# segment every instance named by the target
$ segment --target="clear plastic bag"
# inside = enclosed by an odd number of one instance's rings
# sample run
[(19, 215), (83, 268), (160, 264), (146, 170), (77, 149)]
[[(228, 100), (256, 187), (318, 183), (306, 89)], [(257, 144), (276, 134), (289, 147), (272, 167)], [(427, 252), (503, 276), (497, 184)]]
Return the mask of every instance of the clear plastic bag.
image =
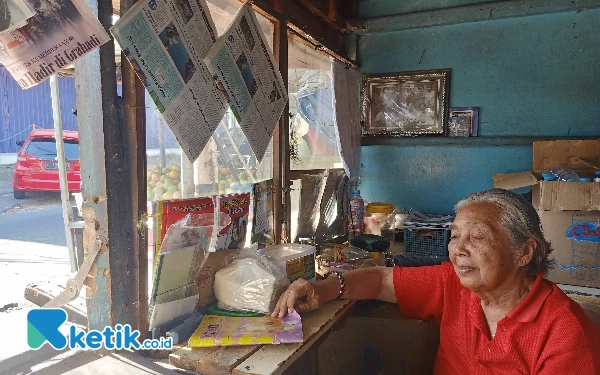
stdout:
[(263, 313), (268, 314), (273, 310), (279, 297), (289, 286), (289, 280), (278, 267), (264, 256), (257, 253), (255, 248), (244, 248), (229, 256), (223, 261), (221, 269), (215, 274), (214, 289), (215, 295), (218, 301), (218, 307), (222, 309)]
[(198, 247), (203, 251), (215, 251), (216, 245), (216, 238), (221, 230), (231, 223), (231, 217), (223, 213), (218, 213), (218, 218), (212, 213), (203, 213), (201, 214), (188, 214), (174, 224), (170, 225), (161, 244), (161, 253), (166, 253), (182, 249), (193, 246)]

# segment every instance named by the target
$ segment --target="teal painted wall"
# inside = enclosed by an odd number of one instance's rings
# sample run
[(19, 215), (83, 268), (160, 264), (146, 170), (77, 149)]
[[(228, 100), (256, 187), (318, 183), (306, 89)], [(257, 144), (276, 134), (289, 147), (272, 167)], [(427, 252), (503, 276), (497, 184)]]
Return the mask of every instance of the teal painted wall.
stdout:
[(472, 148), (473, 147), (417, 146), (400, 147), (396, 146), (368, 146), (361, 149), (361, 160), (362, 164), (360, 189), (362, 197), (369, 201), (381, 201), (393, 203), (398, 207), (432, 213), (451, 213), (456, 202), (470, 192), (488, 189), (492, 187), (491, 175), (500, 171), (504, 173), (519, 172), (531, 167), (532, 152), (530, 147), (513, 146), (501, 147), (492, 146)]
[[(360, 36), (358, 44), (358, 60), (364, 73), (394, 72), (451, 68), (450, 106), (480, 106), (480, 136), (600, 136), (600, 10), (589, 10), (455, 25)], [(465, 147), (457, 146), (362, 146), (362, 194), (366, 200), (386, 200), (405, 207), (430, 212), (450, 212), (455, 202), (471, 192), (492, 187), (491, 174), (531, 169), (531, 146), (489, 147), (469, 146), (465, 138)], [(375, 13), (363, 7), (372, 2), (362, 1), (361, 16)], [(381, 1), (374, 9), (378, 12), (394, 1)]]
[(361, 18), (370, 18), (393, 15), (418, 12), (432, 10), (477, 4), (497, 2), (499, 0), (386, 0), (359, 0), (359, 10)]

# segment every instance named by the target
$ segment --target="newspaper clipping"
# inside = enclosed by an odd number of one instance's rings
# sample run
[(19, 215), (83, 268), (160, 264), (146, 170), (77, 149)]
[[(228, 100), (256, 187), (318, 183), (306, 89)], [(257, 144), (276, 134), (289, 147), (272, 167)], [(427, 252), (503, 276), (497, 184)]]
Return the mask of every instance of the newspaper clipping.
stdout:
[(27, 3), (23, 0), (0, 0), (0, 35), (18, 28), (25, 26), (27, 22), (27, 19), (31, 18), (35, 13), (29, 8)]
[(87, 5), (79, 0), (31, 0), (30, 4), (36, 12), (35, 16), (28, 19), (27, 25), (0, 36), (0, 61), (24, 90), (37, 85), (56, 73), (61, 69), (73, 64), (76, 60), (110, 40), (110, 37)]
[(145, 86), (190, 161), (194, 162), (202, 151), (226, 112), (227, 106), (225, 99), (202, 59), (217, 40), (217, 32), (207, 6), (205, 0), (152, 0), (148, 2), (139, 2), (124, 15), (111, 29), (112, 33)]
[(258, 161), (261, 161), (269, 144), (275, 128), (288, 99), (288, 95), (279, 71), (272, 54), (260, 30), (256, 16), (250, 5), (245, 3), (226, 32), (211, 49), (205, 59), (210, 70), (219, 81), (218, 85), (248, 140)]

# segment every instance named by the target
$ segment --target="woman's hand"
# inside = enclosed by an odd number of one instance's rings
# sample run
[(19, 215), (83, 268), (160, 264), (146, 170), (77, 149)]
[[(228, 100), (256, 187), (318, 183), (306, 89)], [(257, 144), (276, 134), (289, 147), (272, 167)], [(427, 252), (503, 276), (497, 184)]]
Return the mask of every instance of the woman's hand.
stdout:
[(326, 302), (339, 298), (354, 300), (378, 299), (382, 301), (396, 303), (396, 297), (393, 282), (393, 267), (372, 267), (368, 268), (344, 272), (345, 291), (340, 297), (341, 283), (338, 277), (331, 277), (312, 283), (302, 279), (295, 280), (280, 297), (271, 316), (282, 318), (296, 309), (299, 313), (318, 309)]
[[(334, 287), (337, 282), (339, 291), (339, 282), (336, 277), (313, 283), (311, 283), (303, 279), (299, 279), (293, 282), (288, 288), (280, 297), (271, 315), (273, 317), (277, 317), (282, 318), (296, 310), (300, 313), (310, 311), (316, 310), (321, 307), (324, 303), (336, 297), (336, 294), (331, 298), (332, 285)], [(296, 306), (298, 299), (302, 301)]]

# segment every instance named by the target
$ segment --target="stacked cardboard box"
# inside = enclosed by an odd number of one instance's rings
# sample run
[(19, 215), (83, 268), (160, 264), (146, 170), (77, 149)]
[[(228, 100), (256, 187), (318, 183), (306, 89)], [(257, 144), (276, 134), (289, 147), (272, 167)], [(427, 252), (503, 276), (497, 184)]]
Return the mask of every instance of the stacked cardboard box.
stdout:
[(553, 249), (554, 268), (548, 275), (548, 279), (556, 283), (600, 288), (600, 266), (599, 262), (600, 238), (600, 182), (543, 181), (540, 176), (558, 165), (576, 173), (581, 177), (593, 177), (595, 170), (600, 170), (600, 140), (561, 140), (558, 141), (533, 142), (533, 171), (493, 176), (495, 187), (510, 189), (532, 186), (532, 203), (539, 213), (545, 238), (550, 241)]

